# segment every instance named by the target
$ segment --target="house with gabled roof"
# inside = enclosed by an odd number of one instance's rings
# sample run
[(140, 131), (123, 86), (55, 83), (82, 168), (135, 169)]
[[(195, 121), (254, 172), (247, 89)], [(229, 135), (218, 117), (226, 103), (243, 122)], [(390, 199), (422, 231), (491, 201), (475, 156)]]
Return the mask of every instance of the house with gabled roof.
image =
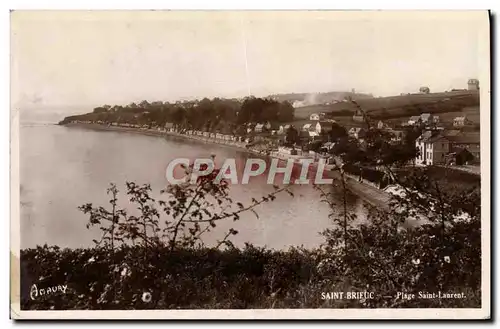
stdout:
[(420, 116), (411, 116), (408, 121), (407, 124), (411, 126), (412, 126), (420, 122)]
[(420, 121), (423, 123), (429, 123), (433, 122), (433, 115), (429, 113), (422, 113), (420, 116)]
[(265, 128), (265, 124), (261, 123), (257, 123), (259, 124), (256, 124), (254, 130), (256, 133), (260, 133), (264, 131), (266, 127)]
[(314, 113), (310, 115), (310, 120), (313, 121), (317, 121), (324, 120), (326, 115), (325, 113)]
[(380, 120), (379, 120), (377, 124), (377, 129), (388, 129), (389, 127), (386, 123)]
[(363, 122), (365, 119), (363, 112), (360, 110), (356, 110), (356, 111), (352, 118), (354, 120), (352, 121), (359, 122)]
[(284, 125), (280, 125), (278, 132), (278, 134), (285, 134), (286, 132), (291, 126), (290, 124), (286, 124)]
[(304, 124), (301, 130), (301, 131), (306, 132), (309, 137), (313, 139), (319, 136), (319, 134), (316, 129), (316, 124), (312, 123), (308, 123)]
[(307, 123), (303, 125), (302, 128), (303, 131), (309, 131), (313, 125), (312, 123)]
[(416, 147), (419, 152), (419, 154), (414, 162), (418, 165), (429, 165), (444, 164), (446, 161), (446, 157), (450, 150), (450, 142), (447, 136), (443, 135), (440, 131), (432, 130), (434, 131), (424, 131), (420, 137), (416, 141)]

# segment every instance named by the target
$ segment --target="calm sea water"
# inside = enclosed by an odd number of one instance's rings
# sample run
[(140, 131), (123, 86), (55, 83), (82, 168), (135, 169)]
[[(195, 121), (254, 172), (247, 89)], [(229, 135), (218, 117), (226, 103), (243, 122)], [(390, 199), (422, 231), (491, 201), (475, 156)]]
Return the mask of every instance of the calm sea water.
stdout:
[[(107, 207), (109, 199), (105, 192), (111, 182), (116, 183), (120, 191), (125, 191), (125, 182), (150, 183), (154, 191), (158, 192), (166, 186), (165, 168), (172, 159), (179, 157), (205, 157), (215, 154), (218, 159), (235, 158), (242, 161), (250, 155), (233, 148), (183, 140), (119, 132), (95, 131), (83, 128), (66, 127), (37, 122), (23, 122), (20, 128), (21, 231), (21, 249), (45, 244), (71, 248), (92, 246), (92, 239), (100, 239), (98, 228), (87, 230), (85, 226), (89, 218), (76, 208), (86, 202)], [(276, 249), (285, 249), (291, 246), (315, 247), (324, 241), (319, 232), (333, 225), (328, 216), (330, 210), (324, 202), (320, 202), (320, 194), (310, 186), (293, 186), (294, 197), (281, 193), (274, 202), (264, 204), (256, 208), (260, 220), (250, 213), (243, 215), (241, 221), (222, 223), (204, 239), (207, 244), (215, 244), (231, 226), (240, 232), (232, 241), (240, 246), (247, 242)], [(249, 204), (252, 198), (258, 198), (274, 189), (265, 183), (265, 177), (250, 180), (249, 185), (232, 185), (230, 192), (234, 201)], [(361, 214), (365, 211), (361, 200), (351, 194), (348, 207)], [(121, 207), (130, 208), (123, 192), (119, 198)]]

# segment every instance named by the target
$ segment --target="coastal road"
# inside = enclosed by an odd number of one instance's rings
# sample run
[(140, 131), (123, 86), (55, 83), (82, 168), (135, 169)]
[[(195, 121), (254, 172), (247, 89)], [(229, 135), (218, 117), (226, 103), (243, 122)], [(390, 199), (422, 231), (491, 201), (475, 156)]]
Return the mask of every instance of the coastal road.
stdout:
[[(386, 210), (389, 210), (388, 204), (391, 197), (389, 193), (363, 182), (359, 182), (356, 178), (350, 177), (346, 175), (346, 185), (349, 190), (354, 194), (360, 196), (364, 200), (373, 206), (379, 208)], [(340, 179), (340, 174), (336, 171), (330, 171), (327, 178)]]
[(388, 210), (390, 206), (388, 206), (391, 196), (390, 194), (370, 185), (360, 182), (350, 177), (347, 177), (346, 180), (348, 188), (354, 193), (360, 196), (372, 205), (376, 207), (381, 209)]
[[(346, 176), (346, 185), (349, 190), (353, 193), (361, 197), (365, 201), (374, 207), (378, 208), (384, 211), (390, 211), (389, 203), (391, 199), (391, 194), (368, 184), (357, 181), (355, 178), (349, 177)], [(403, 227), (408, 228), (416, 227), (423, 224), (429, 222), (421, 218), (420, 219), (412, 218), (408, 218), (403, 225)], [(335, 177), (340, 178), (340, 174), (332, 172), (331, 177)]]

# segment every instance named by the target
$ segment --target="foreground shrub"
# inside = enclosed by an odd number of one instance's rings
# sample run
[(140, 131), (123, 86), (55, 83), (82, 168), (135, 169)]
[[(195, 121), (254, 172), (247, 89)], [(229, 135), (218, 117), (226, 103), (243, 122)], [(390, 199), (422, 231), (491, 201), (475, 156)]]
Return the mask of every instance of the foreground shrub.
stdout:
[[(383, 238), (376, 226), (364, 226), (358, 232), (350, 231), (349, 235), (360, 234), (355, 246), (348, 242), (349, 248), (334, 248), (333, 231), (325, 232), (328, 241), (323, 248), (313, 250), (293, 249), (286, 251), (271, 251), (249, 245), (241, 250), (232, 248), (226, 250), (204, 249), (177, 249), (173, 251), (167, 246), (153, 248), (122, 246), (113, 252), (106, 248), (62, 249), (46, 246), (21, 251), (22, 276), (25, 283), (21, 288), (23, 309), (171, 309), (224, 308), (264, 308), (423, 307), (480, 307), (480, 259), (477, 255), (477, 246), (480, 240), (480, 234), (476, 223), (464, 223), (454, 228), (452, 247), (448, 255), (441, 253), (441, 243), (430, 225), (396, 235), (388, 231)], [(428, 292), (465, 293), (465, 299), (425, 299), (403, 300), (383, 296), (395, 296), (400, 291), (409, 293)], [(374, 299), (346, 300), (322, 299), (322, 293), (364, 291), (374, 292)], [(68, 290), (30, 299), (30, 292), (34, 283), (38, 289), (66, 284)], [(362, 253), (357, 249), (362, 245), (366, 246)]]

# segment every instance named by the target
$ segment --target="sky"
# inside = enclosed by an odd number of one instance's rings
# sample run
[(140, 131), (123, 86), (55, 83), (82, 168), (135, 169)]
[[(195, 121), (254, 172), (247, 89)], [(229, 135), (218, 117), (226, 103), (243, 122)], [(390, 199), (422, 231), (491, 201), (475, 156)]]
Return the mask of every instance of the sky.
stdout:
[(89, 12), (14, 11), (11, 15), (11, 105), (17, 108), (44, 109), (51, 108), (66, 109), (107, 104), (124, 104), (143, 101), (172, 101), (197, 98), (263, 96), (277, 93), (343, 91), (355, 90), (380, 96), (397, 95), (404, 92), (417, 92), (420, 86), (428, 86), (432, 92), (467, 87), (468, 78), (478, 78), (480, 67), (480, 35), (487, 32), (487, 16), (485, 12), (379, 12), (333, 11), (243, 12), (102, 11)]

